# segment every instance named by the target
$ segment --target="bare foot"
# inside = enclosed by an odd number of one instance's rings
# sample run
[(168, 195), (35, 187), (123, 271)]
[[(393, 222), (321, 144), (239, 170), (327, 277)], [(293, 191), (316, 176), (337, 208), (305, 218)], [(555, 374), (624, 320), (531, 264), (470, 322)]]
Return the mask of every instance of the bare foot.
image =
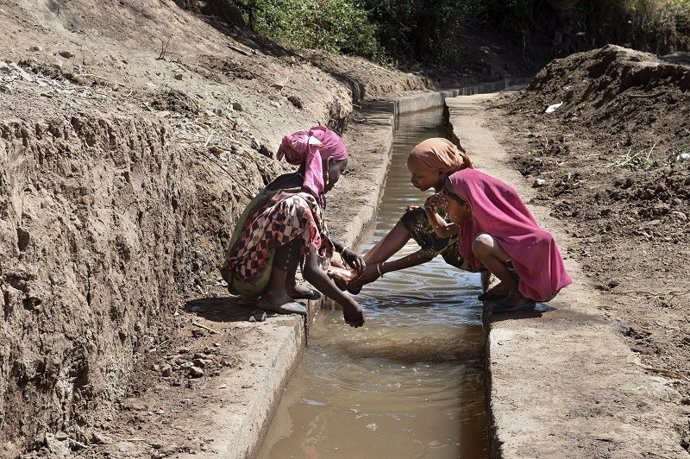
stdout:
[(496, 303), (495, 307), (501, 308), (506, 307), (517, 307), (524, 306), (530, 303), (534, 304), (534, 301), (525, 297), (518, 292), (511, 292), (504, 298), (500, 301)]
[(293, 302), (295, 300), (285, 291), (268, 291), (261, 297), (265, 302), (271, 305), (278, 306), (284, 304)]
[(478, 298), (481, 301), (485, 301), (500, 300), (505, 298), (510, 292), (508, 288), (501, 282), (501, 283), (479, 295)]

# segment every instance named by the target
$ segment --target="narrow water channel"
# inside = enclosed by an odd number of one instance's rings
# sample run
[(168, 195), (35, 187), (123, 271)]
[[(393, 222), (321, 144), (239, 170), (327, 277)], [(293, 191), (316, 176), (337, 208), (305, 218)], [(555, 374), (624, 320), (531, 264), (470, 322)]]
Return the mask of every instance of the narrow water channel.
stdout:
[[(289, 383), (259, 454), (259, 458), (456, 458), (475, 459), (488, 457), (482, 359), (481, 304), (475, 299), (480, 290), (477, 276), (453, 268), (439, 257), (424, 265), (388, 275), (364, 288), (357, 299), (363, 307), (367, 323), (362, 329), (353, 329), (343, 324), (341, 311), (321, 311), (310, 331), (309, 345), (298, 369)], [(416, 144), (429, 137), (444, 136), (442, 109), (399, 116), (393, 148), (393, 157), (374, 233), (363, 249), (365, 251), (390, 230), (408, 205), (420, 205), (427, 195), (411, 187), (405, 158)], [(418, 249), (411, 240), (398, 255), (403, 256)]]

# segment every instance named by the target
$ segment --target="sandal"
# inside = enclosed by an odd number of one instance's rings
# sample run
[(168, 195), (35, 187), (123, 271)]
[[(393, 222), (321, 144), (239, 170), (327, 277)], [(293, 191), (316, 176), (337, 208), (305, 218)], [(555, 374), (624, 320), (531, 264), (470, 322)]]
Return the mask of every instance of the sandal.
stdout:
[(518, 304), (497, 304), (492, 308), (492, 313), (509, 313), (534, 310), (536, 304), (534, 300), (529, 300), (524, 303)]
[(294, 299), (298, 299), (315, 300), (321, 299), (322, 295), (319, 291), (313, 289), (309, 289), (309, 291), (303, 295), (295, 296)]
[(509, 294), (509, 292), (494, 292), (490, 290), (487, 290), (481, 294), (477, 297), (479, 301), (489, 301), (500, 300), (506, 298)]
[(303, 315), (307, 316), (307, 311), (305, 306), (295, 301), (285, 303), (280, 305), (276, 305), (271, 303), (262, 297), (257, 301), (257, 307), (263, 310), (274, 312), (281, 314), (290, 314), (294, 313)]

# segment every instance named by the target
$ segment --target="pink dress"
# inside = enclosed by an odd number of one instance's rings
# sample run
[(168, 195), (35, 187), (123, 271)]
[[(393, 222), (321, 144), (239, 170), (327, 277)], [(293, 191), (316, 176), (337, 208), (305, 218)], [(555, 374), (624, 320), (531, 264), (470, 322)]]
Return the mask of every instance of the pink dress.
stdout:
[(475, 169), (464, 169), (453, 174), (449, 178), (454, 192), (461, 198), (469, 203), (472, 213), (472, 220), (461, 224), (459, 252), (478, 269), (482, 264), (474, 255), (471, 248), (472, 243), (479, 233), (489, 233), (509, 256), (520, 279), (518, 289), (523, 296), (538, 301), (549, 301), (564, 287), (572, 283), (572, 279), (566, 272), (562, 258), (552, 235), (547, 231), (541, 228), (513, 188), (499, 180)]

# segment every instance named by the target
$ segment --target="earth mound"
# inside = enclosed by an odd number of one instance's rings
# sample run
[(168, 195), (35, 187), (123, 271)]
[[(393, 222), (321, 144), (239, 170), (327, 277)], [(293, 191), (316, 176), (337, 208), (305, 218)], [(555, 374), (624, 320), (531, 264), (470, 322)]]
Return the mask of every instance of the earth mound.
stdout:
[[(690, 399), (690, 329), (687, 324), (687, 312), (690, 307), (690, 268), (688, 264), (690, 233), (690, 67), (666, 62), (653, 55), (611, 45), (554, 61), (540, 71), (526, 90), (505, 94), (492, 107), (501, 113), (506, 132), (504, 142), (513, 148), (512, 162), (537, 190), (534, 202), (550, 207), (553, 215), (566, 222), (570, 239), (563, 247), (584, 266), (593, 285), (603, 292), (606, 314), (631, 347), (630, 359), (652, 373), (666, 377), (686, 401)], [(677, 428), (684, 438), (682, 445), (686, 450), (690, 445), (690, 435), (686, 419), (678, 418)]]
[[(690, 67), (666, 63), (650, 54), (610, 45), (597, 50), (577, 54), (555, 61), (543, 69), (512, 105), (511, 114), (523, 113), (547, 129), (545, 136), (536, 129), (531, 134), (531, 149), (514, 159), (522, 173), (545, 181), (544, 191), (554, 198), (561, 198), (554, 210), (558, 216), (590, 221), (600, 233), (634, 237), (640, 236), (675, 243), (687, 242), (690, 238), (687, 209), (690, 194)], [(568, 198), (574, 195), (586, 198), (575, 200)]]

